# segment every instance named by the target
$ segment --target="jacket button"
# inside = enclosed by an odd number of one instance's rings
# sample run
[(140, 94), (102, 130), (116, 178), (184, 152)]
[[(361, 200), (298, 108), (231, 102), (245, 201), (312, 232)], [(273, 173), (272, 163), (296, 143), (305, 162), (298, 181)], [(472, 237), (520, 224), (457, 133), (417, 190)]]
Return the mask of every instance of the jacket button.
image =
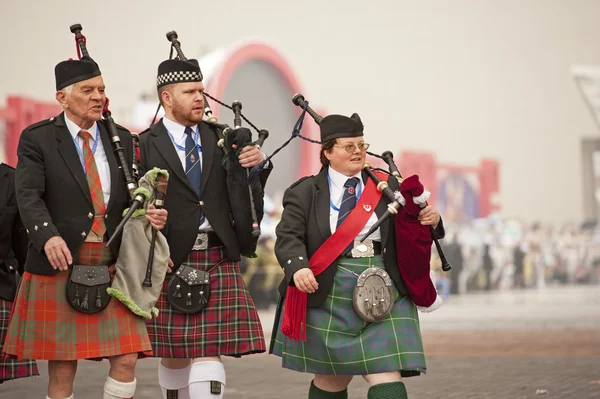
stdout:
[(382, 253), (384, 256), (386, 253), (386, 248), (383, 248)]
[(88, 218), (91, 219), (92, 219), (94, 215), (90, 212), (88, 214)]
[(82, 237), (86, 237), (86, 234), (84, 230), (81, 234)]
[(204, 206), (204, 201), (199, 201), (199, 206)]

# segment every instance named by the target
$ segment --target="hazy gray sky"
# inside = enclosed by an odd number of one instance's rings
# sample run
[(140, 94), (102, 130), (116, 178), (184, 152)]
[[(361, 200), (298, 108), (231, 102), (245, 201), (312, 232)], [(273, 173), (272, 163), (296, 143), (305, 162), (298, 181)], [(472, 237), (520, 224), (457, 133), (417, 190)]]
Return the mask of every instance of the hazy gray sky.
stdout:
[(62, 1), (0, 0), (0, 47), (4, 56), (0, 66), (0, 107), (8, 94), (22, 94), (51, 102), (54, 97), (53, 67), (58, 61), (75, 56), (73, 36), (67, 28), (76, 21), (83, 25), (91, 54), (100, 64), (115, 113), (124, 119), (141, 92), (153, 89), (157, 64), (169, 54), (164, 32), (175, 28), (184, 42), (188, 57), (197, 57), (211, 49), (228, 46), (247, 37), (259, 38), (275, 46), (293, 66), (311, 102), (332, 113), (360, 113), (374, 151), (408, 149), (435, 151), (438, 161), (475, 165), (485, 156), (501, 160), (501, 201), (505, 215), (553, 221), (575, 220), (582, 216), (582, 186), (579, 138), (600, 134), (580, 97), (568, 68), (575, 63), (600, 65), (600, 0), (414, 0), (375, 0), (370, 2), (347, 0), (307, 0), (300, 2), (262, 0), (178, 1), (126, 1), (106, 0), (102, 2)]

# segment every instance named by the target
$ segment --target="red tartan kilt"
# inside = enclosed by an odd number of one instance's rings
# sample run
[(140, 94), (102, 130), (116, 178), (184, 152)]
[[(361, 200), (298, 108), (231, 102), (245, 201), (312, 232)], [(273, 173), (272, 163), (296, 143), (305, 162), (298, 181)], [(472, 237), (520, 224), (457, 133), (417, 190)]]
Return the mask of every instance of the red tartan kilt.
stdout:
[[(226, 261), (210, 272), (211, 284), (211, 293), (208, 305), (202, 312), (194, 314), (184, 314), (175, 310), (170, 306), (166, 297), (166, 292), (170, 274), (165, 280), (162, 291), (156, 306), (159, 310), (158, 318), (148, 321), (148, 330), (152, 344), (154, 356), (169, 358), (192, 358), (224, 355), (237, 357), (248, 354), (265, 352), (266, 350), (262, 326), (255, 307), (241, 275), (238, 262)], [(218, 247), (204, 251), (192, 251), (183, 264), (202, 270), (208, 270), (227, 255), (223, 247)]]
[[(0, 382), (8, 380), (22, 378), (32, 376), (38, 376), (39, 374), (35, 360), (20, 360), (8, 358), (4, 358), (0, 355)], [(0, 353), (2, 352), (2, 348), (8, 327), (13, 302), (0, 299)]]
[[(7, 355), (21, 359), (55, 360), (100, 359), (112, 356), (131, 353), (144, 353), (150, 355), (151, 347), (143, 319), (134, 315), (118, 300), (112, 299), (109, 304), (103, 311), (92, 314), (84, 314), (76, 311), (67, 303), (65, 291), (70, 272), (64, 271), (52, 276), (38, 275), (25, 272), (20, 283), (3, 350)], [(105, 248), (103, 243), (84, 243), (76, 259), (75, 264), (111, 264), (114, 259), (109, 249)]]

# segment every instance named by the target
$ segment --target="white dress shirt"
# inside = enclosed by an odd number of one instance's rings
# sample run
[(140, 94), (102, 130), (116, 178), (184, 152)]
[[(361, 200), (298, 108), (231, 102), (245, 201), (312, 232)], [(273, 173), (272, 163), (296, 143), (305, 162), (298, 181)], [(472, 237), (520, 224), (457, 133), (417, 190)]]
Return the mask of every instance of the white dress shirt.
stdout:
[[(356, 177), (359, 179), (361, 188), (357, 187), (356, 191), (362, 193), (364, 190), (364, 185), (361, 172), (359, 172), (353, 176), (347, 176), (334, 170), (330, 165), (328, 169), (330, 192), (330, 217), (329, 221), (332, 234), (336, 231), (338, 216), (339, 211), (335, 210), (331, 205), (332, 203), (338, 209), (340, 207), (345, 189), (344, 185), (349, 178)], [(373, 212), (366, 224), (361, 231), (356, 239), (362, 239), (363, 237), (373, 225), (377, 222), (378, 218), (374, 211)], [(381, 241), (381, 237), (380, 228), (377, 228), (368, 238), (374, 241)], [(377, 204), (372, 204), (373, 210), (374, 210)]]
[(91, 138), (89, 142), (90, 148), (93, 149), (95, 142), (97, 136), (98, 142), (94, 156), (95, 161), (102, 187), (105, 205), (107, 205), (110, 199), (111, 187), (111, 180), (110, 169), (104, 147), (100, 135), (97, 122), (96, 122), (88, 129), (82, 129), (67, 117), (65, 112), (65, 121), (68, 129), (73, 138), (75, 139), (81, 153), (78, 152), (83, 167), (84, 161), (82, 157), (83, 153), (84, 139), (78, 133), (83, 130), (87, 131), (91, 134)]
[[(180, 150), (177, 146), (184, 148), (187, 136), (185, 132), (186, 127), (164, 116), (162, 120), (165, 127), (171, 136), (171, 140), (182, 165), (184, 173), (186, 168), (186, 157), (185, 150)], [(213, 230), (205, 214), (204, 222), (199, 227), (199, 231), (205, 232)], [(198, 129), (198, 125), (190, 126), (190, 127), (194, 132), (198, 133), (197, 142), (201, 147), (201, 140)], [(199, 158), (200, 166), (203, 167), (203, 154), (201, 153)]]

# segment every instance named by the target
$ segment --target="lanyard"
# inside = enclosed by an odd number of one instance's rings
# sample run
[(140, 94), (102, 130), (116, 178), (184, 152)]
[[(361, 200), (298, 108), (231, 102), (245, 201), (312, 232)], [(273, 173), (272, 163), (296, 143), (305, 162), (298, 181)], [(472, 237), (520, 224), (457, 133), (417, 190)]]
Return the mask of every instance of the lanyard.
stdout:
[[(330, 204), (331, 208), (337, 212), (339, 212), (339, 208), (334, 205), (331, 199), (331, 191), (332, 193), (331, 186), (331, 179), (329, 173), (328, 174), (328, 180), (330, 192)], [(356, 196), (358, 201), (362, 193), (362, 182), (360, 178), (359, 181), (359, 185)]]
[[(197, 148), (200, 154), (202, 151), (202, 147), (199, 143), (199, 134), (198, 129), (199, 131), (199, 126), (198, 124), (196, 130), (194, 133), (192, 137)], [(168, 133), (173, 143), (177, 149), (177, 150), (185, 152), (186, 151), (185, 147), (178, 144), (176, 142), (173, 136), (170, 131), (167, 130)]]
[[(77, 151), (85, 174), (87, 174), (84, 157), (82, 150), (76, 138), (72, 136)], [(95, 140), (94, 144), (92, 148), (92, 155), (95, 155), (99, 139), (99, 127), (97, 123), (97, 126)]]

